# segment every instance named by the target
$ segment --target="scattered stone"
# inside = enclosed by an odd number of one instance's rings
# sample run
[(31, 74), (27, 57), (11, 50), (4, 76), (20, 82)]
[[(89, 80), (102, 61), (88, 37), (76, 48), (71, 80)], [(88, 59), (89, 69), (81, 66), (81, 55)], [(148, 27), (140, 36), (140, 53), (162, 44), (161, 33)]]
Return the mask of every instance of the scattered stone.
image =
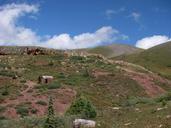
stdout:
[(167, 119), (171, 118), (171, 115), (167, 115), (166, 117)]
[(96, 122), (91, 120), (79, 119), (75, 119), (73, 123), (73, 128), (79, 128), (83, 127), (92, 128), (96, 126)]
[(157, 111), (164, 110), (162, 109), (167, 109), (167, 107), (162, 107), (164, 108), (157, 108)]
[(128, 126), (132, 124), (130, 121), (129, 123), (123, 124), (126, 126)]
[(119, 107), (114, 107), (111, 109), (115, 110), (119, 110), (121, 108)]
[(161, 124), (160, 123), (159, 128), (162, 128), (164, 126)]
[(140, 111), (140, 109), (139, 108), (135, 108), (136, 111)]

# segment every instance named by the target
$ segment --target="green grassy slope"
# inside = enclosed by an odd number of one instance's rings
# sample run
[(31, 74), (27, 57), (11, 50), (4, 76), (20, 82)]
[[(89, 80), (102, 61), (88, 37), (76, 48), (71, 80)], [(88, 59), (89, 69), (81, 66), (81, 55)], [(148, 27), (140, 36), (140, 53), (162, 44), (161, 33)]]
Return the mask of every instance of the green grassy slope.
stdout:
[[(169, 115), (171, 111), (171, 105), (170, 96), (162, 99), (165, 100), (155, 101), (153, 99), (149, 98), (144, 89), (135, 81), (131, 79), (127, 76), (123, 72), (116, 68), (118, 65), (107, 63), (101, 58), (94, 56), (83, 57), (79, 56), (65, 56), (61, 53), (57, 53), (52, 55), (39, 55), (35, 56), (29, 55), (12, 55), (0, 56), (0, 104), (7, 98), (14, 99), (21, 96), (19, 91), (24, 87), (23, 81), (32, 81), (37, 84), (37, 80), (40, 75), (52, 75), (58, 83), (62, 84), (58, 89), (69, 88), (74, 89), (77, 93), (77, 95), (82, 95), (86, 97), (96, 108), (97, 112), (97, 116), (94, 120), (98, 123), (96, 128), (136, 128), (153, 127), (155, 128), (161, 125), (164, 127), (170, 127), (171, 125), (170, 119)], [(13, 127), (14, 128), (43, 128), (44, 116), (40, 118), (35, 115), (31, 116), (21, 119), (17, 120), (13, 119), (4, 119), (3, 114), (4, 111), (11, 107), (16, 108), (15, 104), (11, 104), (4, 109), (0, 105), (0, 126), (3, 128)], [(40, 96), (47, 93), (51, 95), (49, 88), (34, 88), (36, 93)], [(9, 93), (8, 95), (2, 95), (5, 89), (3, 85), (7, 85)], [(17, 79), (12, 79), (15, 73), (18, 77)], [(61, 100), (67, 96), (64, 95), (61, 99)], [(57, 110), (55, 114), (59, 114)], [(163, 108), (159, 111), (158, 108)], [(26, 106), (31, 104), (25, 104)], [(71, 126), (65, 128), (71, 128)], [(65, 119), (69, 117), (64, 117)], [(58, 93), (55, 94), (58, 96)]]
[(122, 59), (130, 62), (139, 64), (158, 73), (167, 77), (171, 79), (171, 42), (170, 42), (160, 45), (154, 47), (137, 54), (134, 54), (126, 56), (122, 56), (118, 57), (118, 59)]
[(83, 49), (77, 50), (75, 51), (80, 51), (96, 54), (100, 54), (108, 58), (119, 56), (124, 54), (126, 55), (139, 52), (143, 50), (142, 49), (136, 48), (128, 45), (122, 44), (115, 44), (117, 43), (105, 46), (100, 46), (93, 48)]

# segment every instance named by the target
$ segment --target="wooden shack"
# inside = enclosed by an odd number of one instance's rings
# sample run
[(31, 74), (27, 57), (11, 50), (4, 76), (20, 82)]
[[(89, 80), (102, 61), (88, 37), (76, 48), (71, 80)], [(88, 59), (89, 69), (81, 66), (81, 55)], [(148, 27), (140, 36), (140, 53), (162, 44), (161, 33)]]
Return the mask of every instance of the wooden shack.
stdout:
[(44, 84), (48, 84), (52, 82), (54, 78), (52, 77), (54, 76), (39, 76), (39, 83)]

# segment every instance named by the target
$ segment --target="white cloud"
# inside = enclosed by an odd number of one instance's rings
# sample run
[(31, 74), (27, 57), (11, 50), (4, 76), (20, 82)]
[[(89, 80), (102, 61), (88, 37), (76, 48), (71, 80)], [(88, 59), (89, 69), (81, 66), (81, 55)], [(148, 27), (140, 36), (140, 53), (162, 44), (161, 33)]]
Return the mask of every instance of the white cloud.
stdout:
[(125, 9), (126, 8), (122, 7), (121, 8), (117, 10), (107, 9), (105, 12), (105, 16), (106, 14), (107, 19), (111, 19), (113, 15), (120, 13), (125, 11)]
[(93, 33), (85, 33), (72, 37), (68, 34), (62, 34), (53, 36), (53, 37), (46, 41), (44, 45), (46, 45), (48, 47), (60, 49), (71, 49), (82, 48), (93, 47), (99, 45), (101, 45), (103, 43), (111, 43), (119, 39), (123, 39), (124, 40), (128, 38), (126, 35), (120, 34), (118, 30), (114, 29), (113, 28), (109, 26), (106, 26), (99, 29)]
[(111, 19), (114, 14), (116, 14), (116, 11), (114, 10), (109, 9), (107, 10), (106, 10), (105, 14), (108, 19)]
[(137, 12), (132, 12), (131, 14), (126, 17), (130, 18), (139, 25), (139, 29), (137, 30), (142, 30), (146, 29), (145, 25), (142, 23), (141, 18), (142, 17), (141, 13)]
[(0, 45), (13, 45), (11, 44), (18, 45), (31, 45), (35, 42), (37, 42), (39, 38), (31, 29), (22, 27), (23, 26), (17, 26), (17, 19), (21, 16), (22, 16), (27, 13), (35, 13), (38, 11), (38, 7), (34, 5), (20, 4), (7, 4), (9, 5), (1, 6), (0, 7), (0, 18), (1, 16), (0, 25)]
[(136, 47), (146, 49), (150, 48), (155, 46), (166, 42), (170, 40), (171, 40), (171, 38), (168, 37), (163, 35), (153, 35), (155, 36), (147, 37), (146, 37), (142, 39), (137, 41), (136, 43)]
[(141, 16), (141, 14), (137, 12), (133, 12), (128, 16), (134, 19), (133, 20), (136, 22), (139, 22), (139, 20)]
[(41, 37), (37, 35), (34, 31), (29, 28), (22, 26), (17, 25), (17, 21), (19, 17), (23, 16), (28, 13), (35, 13), (39, 10), (38, 6), (34, 5), (22, 4), (7, 4), (9, 5), (0, 6), (0, 18), (1, 16), (0, 25), (0, 45), (10, 45), (25, 46), (30, 45), (47, 47), (61, 49), (71, 49), (82, 48), (93, 47), (99, 45), (103, 43), (112, 43), (113, 41), (120, 40), (124, 40), (128, 38), (129, 37), (125, 35), (120, 33), (119, 31), (115, 29), (110, 26), (105, 26), (99, 29), (93, 33), (83, 33), (72, 37), (68, 34), (66, 33), (58, 35), (50, 36), (44, 35), (46, 36)]

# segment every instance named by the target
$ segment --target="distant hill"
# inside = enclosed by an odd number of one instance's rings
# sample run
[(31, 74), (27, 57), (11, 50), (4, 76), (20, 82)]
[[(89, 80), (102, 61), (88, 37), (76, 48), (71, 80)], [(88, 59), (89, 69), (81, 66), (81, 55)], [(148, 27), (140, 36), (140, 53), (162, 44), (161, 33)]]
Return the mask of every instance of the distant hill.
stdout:
[(156, 72), (160, 73), (165, 76), (171, 78), (171, 41), (166, 43), (165, 43), (151, 48), (142, 52), (126, 56), (122, 56), (118, 57), (118, 59), (122, 59), (130, 62), (139, 64)]
[(115, 44), (117, 43), (105, 46), (97, 46), (99, 47), (85, 49), (79, 50), (77, 51), (82, 51), (94, 54), (100, 54), (108, 58), (110, 58), (122, 55), (127, 55), (140, 52), (143, 50), (132, 46), (121, 44)]
[(46, 54), (59, 52), (61, 50), (58, 50), (46, 48), (34, 46), (0, 46), (0, 55), (6, 54), (10, 54), (10, 55), (15, 54), (19, 55), (17, 54), (22, 54), (28, 50), (34, 50), (39, 49), (37, 50), (41, 51)]
[[(113, 45), (100, 46), (93, 48), (80, 49), (72, 50), (68, 50), (72, 52), (76, 52), (81, 53), (79, 52), (87, 53), (96, 54), (100, 54), (108, 58), (110, 58), (122, 55), (129, 55), (134, 53), (138, 53), (144, 50), (131, 46), (122, 44), (111, 44)], [(19, 54), (23, 53), (26, 48), (32, 49), (36, 49), (37, 48), (47, 52), (58, 52), (63, 50), (59, 50), (44, 48), (40, 47), (28, 46), (0, 46), (0, 53), (15, 54)]]

